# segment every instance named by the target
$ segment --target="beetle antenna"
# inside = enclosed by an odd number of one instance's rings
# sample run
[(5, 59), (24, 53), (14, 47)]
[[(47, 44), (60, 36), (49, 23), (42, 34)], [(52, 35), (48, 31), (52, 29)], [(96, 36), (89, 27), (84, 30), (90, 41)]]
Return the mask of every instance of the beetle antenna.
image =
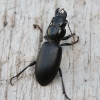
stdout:
[(34, 65), (35, 63), (36, 65), (36, 61), (35, 61), (31, 63), (21, 71), (15, 76), (14, 76), (10, 79), (10, 83), (13, 87), (14, 84), (12, 84), (12, 80), (17, 77), (18, 80), (18, 78), (22, 72), (23, 72), (29, 67)]
[[(66, 20), (68, 24), (69, 32), (70, 30), (71, 36), (73, 34), (70, 28), (69, 24), (70, 23)], [(73, 35), (73, 37), (74, 42), (75, 40)]]
[(71, 100), (67, 95), (65, 91), (65, 88), (62, 76), (62, 72), (60, 67), (59, 69), (59, 73), (61, 78), (62, 85), (63, 93), (68, 100)]

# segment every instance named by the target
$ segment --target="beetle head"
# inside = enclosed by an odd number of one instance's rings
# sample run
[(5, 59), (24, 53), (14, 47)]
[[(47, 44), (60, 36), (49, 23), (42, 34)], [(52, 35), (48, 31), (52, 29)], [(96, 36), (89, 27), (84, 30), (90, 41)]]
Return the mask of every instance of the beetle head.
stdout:
[(63, 16), (65, 19), (67, 16), (67, 12), (63, 9), (60, 10), (60, 8), (57, 8), (55, 11), (55, 16)]

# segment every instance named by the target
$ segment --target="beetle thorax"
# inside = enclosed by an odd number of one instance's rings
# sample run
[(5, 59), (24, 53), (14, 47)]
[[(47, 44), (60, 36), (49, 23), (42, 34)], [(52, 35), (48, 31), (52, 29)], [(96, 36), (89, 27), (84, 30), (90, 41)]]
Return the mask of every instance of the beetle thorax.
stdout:
[(50, 25), (47, 30), (47, 36), (48, 36), (50, 40), (55, 41), (60, 41), (65, 35), (65, 29), (62, 28), (57, 26), (51, 25)]

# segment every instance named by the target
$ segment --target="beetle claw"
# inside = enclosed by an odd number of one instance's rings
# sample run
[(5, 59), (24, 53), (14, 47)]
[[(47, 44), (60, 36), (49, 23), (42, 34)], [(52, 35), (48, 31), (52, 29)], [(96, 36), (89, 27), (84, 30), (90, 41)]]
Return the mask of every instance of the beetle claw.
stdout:
[(79, 40), (79, 36), (77, 36), (77, 40), (73, 42), (72, 43), (72, 44), (76, 44)]
[(16, 77), (18, 76), (15, 76), (11, 78), (10, 80), (10, 84), (13, 86), (15, 84), (12, 84), (12, 80)]

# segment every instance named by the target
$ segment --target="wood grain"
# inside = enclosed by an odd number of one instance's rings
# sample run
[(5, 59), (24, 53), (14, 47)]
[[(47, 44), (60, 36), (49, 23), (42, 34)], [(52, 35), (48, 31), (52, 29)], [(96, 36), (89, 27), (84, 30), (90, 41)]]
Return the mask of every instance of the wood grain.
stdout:
[[(43, 87), (39, 85), (36, 81), (34, 74), (34, 66), (32, 69), (31, 67), (25, 71), (15, 83), (12, 87), (9, 83), (9, 79), (13, 76), (15, 75), (32, 61), (37, 59), (38, 52), (40, 47), (45, 40), (44, 39), (42, 43), (40, 40), (41, 36), (45, 35), (46, 31), (47, 28), (54, 14), (56, 8), (64, 8), (67, 12), (67, 19), (70, 23), (70, 26), (72, 30), (72, 32), (75, 32), (77, 36), (79, 36), (80, 40), (78, 43), (70, 47), (63, 47), (62, 59), (61, 64), (61, 68), (63, 73), (63, 77), (67, 95), (72, 99), (70, 100), (100, 100), (100, 44), (100, 0), (45, 0), (0, 0), (0, 100), (66, 100), (62, 92), (61, 81), (58, 73), (57, 75), (53, 82), (51, 83), (47, 86)], [(33, 24), (38, 24), (43, 30), (43, 34), (41, 34), (40, 30), (36, 28), (36, 29), (33, 28)], [(66, 27), (66, 35), (70, 34), (70, 30), (69, 32), (67, 25)], [(64, 42), (69, 42), (73, 41), (73, 37), (67, 41)]]

